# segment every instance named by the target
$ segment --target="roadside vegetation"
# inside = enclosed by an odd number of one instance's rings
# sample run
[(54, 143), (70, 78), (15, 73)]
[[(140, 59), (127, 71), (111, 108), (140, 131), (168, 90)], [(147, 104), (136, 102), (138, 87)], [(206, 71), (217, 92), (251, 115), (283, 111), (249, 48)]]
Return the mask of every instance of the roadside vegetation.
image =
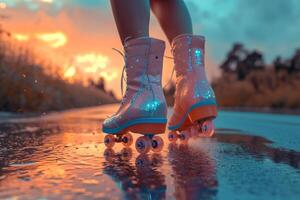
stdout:
[(291, 109), (300, 108), (300, 93), (299, 89), (300, 81), (300, 49), (295, 51), (294, 55), (290, 58), (284, 59), (280, 57), (275, 58), (272, 64), (268, 65), (264, 64), (264, 58), (262, 53), (258, 51), (249, 51), (241, 44), (234, 44), (227, 57), (220, 67), (223, 73), (221, 77), (213, 81), (213, 86), (220, 106), (227, 107), (255, 107), (259, 108), (263, 107), (267, 108), (287, 108)]
[[(100, 76), (98, 81), (91, 80), (88, 86), (85, 85), (78, 81), (72, 83), (65, 80), (58, 70), (62, 67), (52, 63), (45, 55), (42, 59), (34, 53), (34, 49), (11, 39), (10, 33), (4, 30), (0, 24), (0, 111), (19, 112), (43, 112), (55, 110), (61, 110), (78, 107), (85, 107), (118, 102), (112, 92), (105, 89), (105, 80)], [(247, 49), (241, 44), (238, 43), (233, 46), (220, 66), (221, 76), (213, 81), (212, 85), (216, 94), (219, 106), (233, 108), (254, 108), (285, 109), (300, 109), (300, 94), (299, 90), (300, 80), (300, 49), (295, 51), (291, 58), (284, 59), (280, 57), (275, 58), (272, 64), (266, 64), (262, 53), (258, 51), (251, 51)], [(165, 91), (166, 98), (169, 105), (173, 105), (174, 101), (175, 86), (172, 82)]]
[(54, 71), (50, 73), (45, 69), (59, 69), (59, 66), (55, 66), (46, 57), (42, 59), (37, 59), (37, 57), (33, 50), (27, 46), (14, 41), (10, 37), (10, 33), (0, 28), (0, 111), (19, 112), (43, 112), (55, 110), (60, 110), (78, 107), (92, 106), (116, 102), (116, 100), (111, 93), (106, 92), (103, 85), (101, 90), (93, 85), (85, 86), (81, 82), (72, 83), (65, 81), (59, 73)]
[[(265, 64), (263, 54), (258, 51), (249, 51), (241, 44), (234, 44), (232, 48), (228, 53), (224, 61), (220, 66), (221, 76), (213, 81), (212, 84), (220, 107), (239, 108), (256, 108), (260, 109), (264, 108), (271, 109), (287, 109), (292, 110), (300, 108), (300, 92), (299, 88), (300, 84), (300, 49), (295, 51), (294, 55), (290, 58), (284, 59), (280, 57), (275, 58), (272, 64)], [(173, 83), (165, 92), (168, 103), (172, 105), (174, 100), (173, 95), (175, 92), (175, 86)]]

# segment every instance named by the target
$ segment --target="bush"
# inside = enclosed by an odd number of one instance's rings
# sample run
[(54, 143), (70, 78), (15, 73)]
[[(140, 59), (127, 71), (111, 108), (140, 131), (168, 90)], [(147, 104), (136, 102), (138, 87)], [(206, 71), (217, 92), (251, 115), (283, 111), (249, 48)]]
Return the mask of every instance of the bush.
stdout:
[[(59, 76), (59, 73), (52, 72), (51, 74), (45, 71), (46, 67), (45, 62), (37, 61), (36, 56), (33, 51), (28, 48), (4, 39), (0, 37), (0, 111), (27, 112), (27, 111), (42, 112), (52, 110), (60, 110), (77, 107), (92, 106), (108, 103), (117, 102), (114, 98), (102, 91), (97, 90), (96, 88), (83, 86), (81, 83), (68, 83)], [(51, 69), (59, 69), (58, 67), (54, 67), (49, 64)], [(46, 69), (50, 69), (48, 65)]]
[(281, 108), (288, 108), (292, 109), (300, 107), (300, 93), (297, 88), (300, 83), (299, 74), (288, 74), (283, 72), (278, 74), (273, 69), (267, 69), (262, 71), (254, 71), (249, 74), (244, 80), (240, 81), (236, 79), (234, 74), (225, 74), (213, 82), (213, 85), (219, 105), (226, 107), (258, 107)]

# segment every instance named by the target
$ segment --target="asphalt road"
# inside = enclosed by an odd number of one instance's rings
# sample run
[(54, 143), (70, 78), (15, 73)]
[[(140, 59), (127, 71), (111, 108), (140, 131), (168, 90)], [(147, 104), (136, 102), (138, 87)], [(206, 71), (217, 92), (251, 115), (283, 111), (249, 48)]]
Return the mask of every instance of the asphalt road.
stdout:
[(64, 112), (47, 114), (41, 117), (13, 118), (5, 116), (0, 119), (0, 199), (231, 199), (300, 199), (300, 116), (233, 112), (221, 111), (215, 122), (217, 130), (213, 138), (191, 138), (188, 143), (182, 142), (172, 144), (167, 141), (166, 135), (163, 136), (165, 143), (163, 151), (158, 154), (139, 155), (134, 148), (125, 148), (120, 144), (116, 145), (114, 152), (105, 148), (103, 141), (104, 136), (100, 129), (101, 121), (117, 109), (116, 105), (74, 110)]

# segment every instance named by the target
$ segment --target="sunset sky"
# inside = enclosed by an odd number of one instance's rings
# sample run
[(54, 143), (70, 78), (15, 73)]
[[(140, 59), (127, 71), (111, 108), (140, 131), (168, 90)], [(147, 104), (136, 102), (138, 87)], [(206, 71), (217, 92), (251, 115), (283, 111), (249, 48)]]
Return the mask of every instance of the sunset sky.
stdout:
[[(95, 78), (101, 76), (106, 77), (108, 89), (113, 89), (118, 95), (120, 91), (119, 87), (121, 71), (123, 64), (122, 58), (110, 48), (122, 49), (113, 19), (108, 0), (0, 0), (0, 14), (9, 17), (0, 21), (5, 29), (11, 32), (14, 39), (20, 42), (25, 42), (61, 65), (65, 73), (66, 78), (76, 77), (85, 79), (89, 77)], [(295, 49), (300, 47), (300, 1), (295, 0), (186, 0), (187, 4), (192, 16), (195, 34), (205, 35), (207, 39), (207, 68), (210, 78), (218, 75), (217, 65), (221, 63), (226, 53), (234, 42), (242, 42), (251, 49), (258, 49), (264, 52), (267, 62), (271, 62), (276, 55), (281, 55), (285, 57), (291, 56)], [(166, 39), (154, 17), (151, 17), (151, 36)], [(171, 60), (165, 60), (164, 82), (168, 81), (172, 65)], [(166, 54), (171, 55), (168, 46)]]

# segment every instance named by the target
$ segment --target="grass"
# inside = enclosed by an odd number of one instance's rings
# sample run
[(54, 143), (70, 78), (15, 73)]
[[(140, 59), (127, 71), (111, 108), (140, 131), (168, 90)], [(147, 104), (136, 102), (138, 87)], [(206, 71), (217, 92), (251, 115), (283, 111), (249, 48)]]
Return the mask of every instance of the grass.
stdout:
[[(219, 106), (225, 108), (245, 108), (268, 109), (286, 109), (299, 111), (300, 105), (300, 94), (299, 90), (300, 80), (300, 73), (289, 74), (287, 71), (276, 72), (271, 68), (263, 70), (250, 72), (244, 80), (237, 80), (236, 74), (223, 73), (222, 76), (212, 82), (212, 84), (217, 100)], [(174, 102), (175, 85), (173, 82), (169, 87), (164, 90), (168, 105), (172, 106)]]
[(42, 112), (56, 110), (60, 110), (78, 107), (92, 106), (116, 102), (116, 100), (108, 94), (93, 87), (87, 87), (80, 83), (71, 83), (67, 82), (57, 73), (47, 73), (45, 68), (56, 68), (47, 62), (47, 58), (42, 61), (38, 61), (36, 56), (32, 50), (8, 39), (4, 39), (4, 37), (0, 35), (0, 111), (21, 112)]
[(223, 74), (223, 76), (213, 82), (213, 86), (219, 105), (223, 107), (245, 107), (268, 108), (275, 108), (273, 109), (282, 108), (295, 109), (300, 107), (300, 94), (299, 90), (300, 78), (299, 74), (289, 74), (284, 71), (280, 72), (276, 72), (272, 69), (268, 69), (261, 71), (254, 71), (249, 74), (244, 80), (238, 81), (233, 74)]

